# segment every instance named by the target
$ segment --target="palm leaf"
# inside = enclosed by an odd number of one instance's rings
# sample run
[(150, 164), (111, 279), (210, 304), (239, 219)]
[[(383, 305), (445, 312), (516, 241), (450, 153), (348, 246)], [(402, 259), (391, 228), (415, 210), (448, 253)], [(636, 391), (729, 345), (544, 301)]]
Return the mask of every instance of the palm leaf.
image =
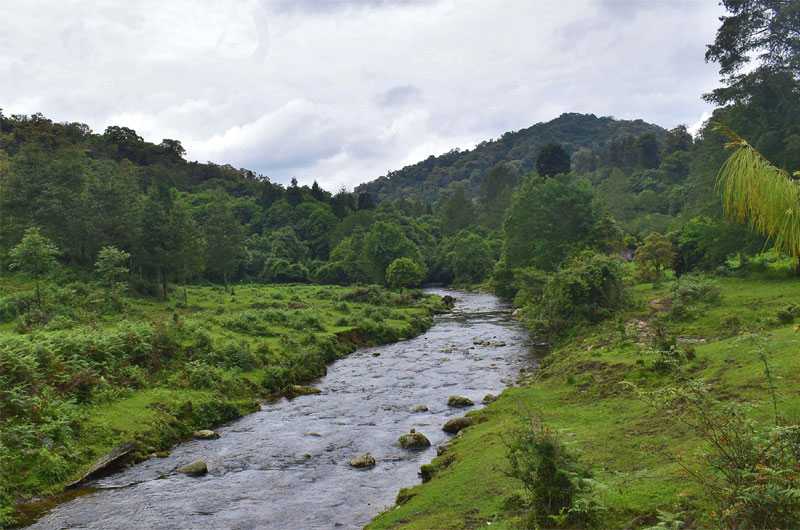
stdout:
[(800, 188), (786, 171), (774, 166), (752, 146), (728, 127), (718, 124), (713, 129), (727, 135), (731, 140), (724, 148), (735, 150), (720, 170), (715, 187), (723, 196), (726, 215), (732, 220), (749, 223), (760, 233), (775, 238), (775, 250), (789, 254), (794, 258), (800, 257)]

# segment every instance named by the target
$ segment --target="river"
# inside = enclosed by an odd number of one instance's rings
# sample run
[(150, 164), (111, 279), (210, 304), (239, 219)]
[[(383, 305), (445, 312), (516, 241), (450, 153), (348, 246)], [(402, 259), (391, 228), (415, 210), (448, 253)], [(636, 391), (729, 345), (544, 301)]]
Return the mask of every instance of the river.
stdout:
[[(187, 529), (299, 529), (360, 528), (385, 507), (392, 505), (398, 490), (419, 483), (418, 468), (436, 456), (435, 446), (452, 437), (440, 429), (446, 421), (467, 411), (446, 406), (448, 396), (455, 394), (471, 398), (478, 408), (485, 393), (497, 394), (523, 370), (536, 366), (537, 358), (526, 331), (511, 317), (508, 308), (492, 295), (429, 289), (432, 294), (454, 296), (457, 302), (451, 313), (435, 317), (435, 325), (425, 333), (413, 339), (383, 346), (362, 348), (330, 366), (327, 375), (311, 383), (323, 392), (265, 403), (260, 410), (217, 429), (222, 438), (214, 440), (192, 440), (173, 447), (168, 458), (154, 458), (88, 484), (80, 495), (49, 510), (28, 528), (43, 529), (79, 528), (104, 529), (132, 528)], [(426, 450), (404, 450), (393, 443), (412, 427), (426, 435), (433, 445)], [(199, 458), (208, 462), (209, 473), (199, 478), (176, 473), (174, 469)], [(348, 465), (349, 459), (359, 453), (368, 452), (378, 461), (374, 468), (356, 469)], [(427, 405), (429, 412), (410, 412), (414, 405)], [(473, 344), (480, 339), (491, 344)]]

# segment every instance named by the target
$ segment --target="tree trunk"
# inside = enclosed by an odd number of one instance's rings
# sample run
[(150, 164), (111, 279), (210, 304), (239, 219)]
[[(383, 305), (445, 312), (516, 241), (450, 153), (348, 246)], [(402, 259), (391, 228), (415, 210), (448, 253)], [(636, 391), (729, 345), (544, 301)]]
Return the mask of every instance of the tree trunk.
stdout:
[(164, 301), (168, 299), (168, 284), (165, 272), (163, 271), (162, 270), (161, 275)]
[(40, 288), (39, 285), (39, 278), (37, 274), (36, 279), (36, 291), (37, 303), (40, 308), (41, 306)]
[(188, 305), (188, 301), (186, 289), (186, 285), (185, 278), (183, 282), (183, 287), (184, 303)]
[(228, 289), (227, 276), (227, 274), (224, 270), (223, 274), (224, 290), (227, 294)]

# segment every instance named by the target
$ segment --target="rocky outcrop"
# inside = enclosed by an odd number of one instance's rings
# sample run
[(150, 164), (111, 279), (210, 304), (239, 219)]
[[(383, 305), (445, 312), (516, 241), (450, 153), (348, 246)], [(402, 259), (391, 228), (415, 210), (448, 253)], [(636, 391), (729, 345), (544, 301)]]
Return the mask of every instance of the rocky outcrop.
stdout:
[(139, 449), (139, 445), (135, 442), (125, 442), (118, 445), (108, 453), (99, 459), (77, 480), (67, 485), (67, 488), (75, 487), (85, 480), (102, 471), (113, 467), (119, 464), (135, 451)]

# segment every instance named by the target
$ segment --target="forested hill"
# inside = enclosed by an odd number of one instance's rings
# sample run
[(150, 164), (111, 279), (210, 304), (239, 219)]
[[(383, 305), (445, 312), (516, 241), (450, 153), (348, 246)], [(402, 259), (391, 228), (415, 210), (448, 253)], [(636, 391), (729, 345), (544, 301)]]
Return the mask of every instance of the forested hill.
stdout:
[[(661, 127), (638, 120), (616, 120), (611, 117), (598, 117), (593, 114), (566, 113), (553, 120), (513, 132), (504, 133), (499, 139), (481, 142), (474, 149), (463, 151), (456, 149), (437, 157), (431, 155), (425, 160), (358, 186), (356, 193), (367, 192), (378, 202), (406, 197), (418, 198), (434, 203), (444, 194), (449, 194), (457, 185), (462, 185), (468, 195), (475, 196), (486, 173), (498, 164), (510, 164), (523, 172), (533, 170), (538, 152), (547, 143), (558, 143), (571, 155), (583, 148), (600, 152), (610, 141), (623, 137), (635, 138), (647, 133), (655, 133), (660, 139), (665, 131)], [(613, 150), (608, 149), (605, 156), (614, 156)]]

